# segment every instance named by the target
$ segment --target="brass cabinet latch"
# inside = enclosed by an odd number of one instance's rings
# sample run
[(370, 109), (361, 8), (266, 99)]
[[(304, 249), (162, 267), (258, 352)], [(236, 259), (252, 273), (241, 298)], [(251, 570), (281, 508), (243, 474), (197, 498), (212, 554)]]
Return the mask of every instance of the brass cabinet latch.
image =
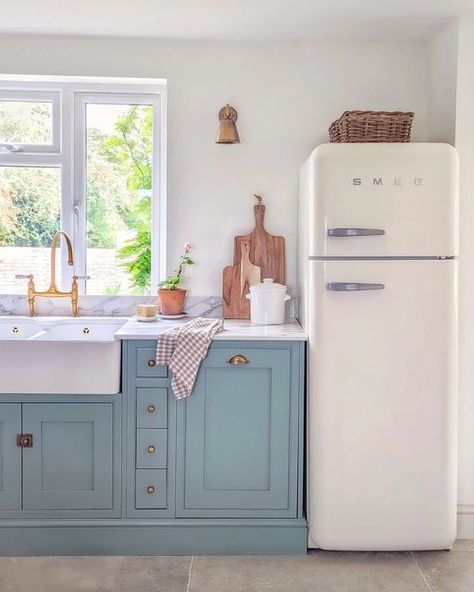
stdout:
[(17, 434), (16, 443), (18, 447), (25, 448), (32, 448), (33, 446), (33, 435), (31, 434)]

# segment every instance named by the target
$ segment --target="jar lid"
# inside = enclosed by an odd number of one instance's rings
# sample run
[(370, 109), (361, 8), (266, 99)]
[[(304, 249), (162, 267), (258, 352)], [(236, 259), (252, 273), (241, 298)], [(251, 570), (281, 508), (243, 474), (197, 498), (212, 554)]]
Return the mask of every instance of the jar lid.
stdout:
[(277, 291), (282, 291), (286, 292), (287, 286), (277, 283), (276, 284), (272, 278), (266, 278), (260, 283), (254, 284), (250, 286), (250, 291), (255, 291), (259, 292), (264, 291), (264, 292)]

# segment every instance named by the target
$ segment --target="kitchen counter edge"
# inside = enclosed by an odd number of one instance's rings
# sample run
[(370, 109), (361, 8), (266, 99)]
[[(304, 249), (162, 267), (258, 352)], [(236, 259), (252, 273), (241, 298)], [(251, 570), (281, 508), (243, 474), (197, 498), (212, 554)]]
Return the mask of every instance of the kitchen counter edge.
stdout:
[[(214, 340), (233, 340), (282, 341), (306, 341), (308, 338), (307, 334), (297, 320), (291, 319), (280, 325), (255, 325), (246, 320), (230, 320), (224, 320), (224, 330), (215, 336)], [(115, 334), (115, 338), (119, 340), (139, 340), (156, 339), (158, 335), (171, 328), (180, 326), (191, 319), (187, 318), (179, 321), (174, 321), (159, 320), (151, 322), (142, 322), (132, 319), (126, 322)]]

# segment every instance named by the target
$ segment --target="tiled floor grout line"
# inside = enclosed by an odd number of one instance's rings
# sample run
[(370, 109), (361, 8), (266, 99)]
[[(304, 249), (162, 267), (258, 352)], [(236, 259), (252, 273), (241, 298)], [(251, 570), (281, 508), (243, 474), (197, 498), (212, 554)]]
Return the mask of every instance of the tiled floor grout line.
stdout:
[(430, 592), (435, 592), (435, 591), (431, 586), (428, 580), (420, 566), (417, 560), (412, 551), (409, 551), (409, 554), (413, 561), (426, 586), (429, 591)]
[(188, 572), (188, 578), (186, 592), (190, 592), (192, 575), (192, 571), (194, 562), (194, 556), (191, 556), (191, 559)]

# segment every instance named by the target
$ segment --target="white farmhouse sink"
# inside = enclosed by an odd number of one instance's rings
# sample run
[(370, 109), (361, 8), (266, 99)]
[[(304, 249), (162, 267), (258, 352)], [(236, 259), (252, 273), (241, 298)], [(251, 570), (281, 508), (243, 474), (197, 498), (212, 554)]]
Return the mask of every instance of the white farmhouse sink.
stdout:
[(125, 323), (126, 319), (109, 317), (80, 317), (76, 318), (58, 317), (0, 317), (0, 393), (77, 394), (117, 394), (120, 390), (121, 360), (121, 343), (114, 339), (115, 332)]

